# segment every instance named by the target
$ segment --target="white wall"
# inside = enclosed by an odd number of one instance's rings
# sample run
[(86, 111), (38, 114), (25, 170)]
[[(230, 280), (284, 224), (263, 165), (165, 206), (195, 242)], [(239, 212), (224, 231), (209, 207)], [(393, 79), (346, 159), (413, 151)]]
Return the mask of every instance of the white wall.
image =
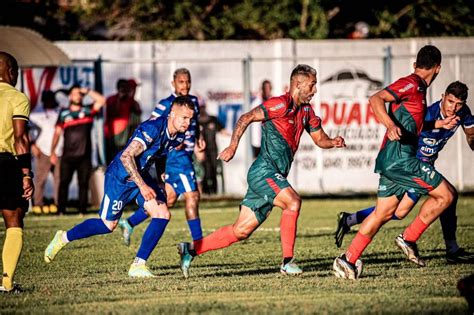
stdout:
[[(257, 93), (262, 79), (270, 79), (273, 83), (274, 95), (280, 95), (287, 86), (291, 70), (298, 63), (308, 63), (318, 70), (318, 93), (313, 100), (316, 114), (323, 117), (325, 130), (332, 135), (346, 132), (346, 141), (351, 147), (347, 150), (321, 150), (312, 145), (309, 136), (304, 136), (289, 179), (297, 190), (311, 194), (375, 191), (379, 177), (373, 173), (374, 160), (385, 129), (371, 119), (366, 123), (368, 94), (374, 91), (369, 89), (367, 81), (359, 80), (321, 83), (327, 78), (346, 68), (352, 72), (362, 70), (371, 78), (384, 81), (383, 65), (384, 47), (391, 46), (393, 55), (392, 68), (392, 81), (413, 71), (412, 64), (419, 48), (428, 43), (436, 45), (443, 53), (442, 72), (429, 91), (429, 103), (436, 101), (450, 82), (458, 79), (464, 82), (474, 91), (474, 38), (423, 38), (418, 39), (382, 40), (344, 40), (302, 41), (283, 40), (269, 41), (244, 41), (100, 42), (56, 42), (74, 60), (103, 58), (103, 80), (106, 95), (114, 93), (116, 80), (121, 77), (134, 78), (141, 82), (137, 96), (144, 110), (143, 119), (147, 118), (156, 102), (171, 93), (170, 81), (173, 70), (179, 67), (186, 67), (192, 72), (192, 88), (191, 93), (203, 97), (208, 105), (208, 111), (215, 115), (228, 104), (242, 104), (243, 78), (242, 58), (252, 56), (251, 87), (253, 92)], [(460, 134), (449, 142), (436, 165), (446, 177), (457, 186), (466, 189), (474, 190), (474, 169), (472, 165), (473, 154)], [(246, 188), (246, 152), (247, 138), (244, 138), (234, 159), (225, 166), (226, 193), (244, 195)], [(222, 149), (230, 141), (227, 137), (219, 136), (219, 143)], [(346, 111), (342, 123), (338, 121), (344, 106)], [(230, 124), (233, 117), (230, 112), (226, 117)], [(61, 85), (60, 80), (55, 80), (52, 85)], [(36, 78), (39, 82), (40, 73), (35, 73)], [(360, 113), (361, 124), (356, 116)]]

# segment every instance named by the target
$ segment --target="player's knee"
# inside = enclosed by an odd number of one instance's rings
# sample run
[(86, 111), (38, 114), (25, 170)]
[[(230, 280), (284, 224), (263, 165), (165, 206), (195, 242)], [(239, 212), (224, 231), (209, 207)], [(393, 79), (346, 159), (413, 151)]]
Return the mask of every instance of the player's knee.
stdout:
[(249, 238), (252, 233), (252, 231), (249, 231), (248, 228), (246, 228), (242, 226), (234, 226), (233, 229), (234, 234), (238, 240), (244, 240), (248, 238)]
[(294, 211), (298, 212), (300, 210), (301, 206), (301, 202), (302, 202), (300, 197), (298, 196), (296, 196), (290, 200), (287, 205), (287, 209), (284, 210), (287, 210)]
[(168, 196), (167, 199), (167, 206), (169, 207), (173, 207), (175, 204), (177, 200), (177, 196)]
[(159, 204), (157, 203), (156, 205), (147, 209), (147, 211), (150, 215), (151, 218), (156, 218), (170, 220), (171, 218), (171, 214), (167, 207), (163, 203)]
[(102, 219), (102, 221), (107, 228), (108, 228), (110, 232), (113, 232), (116, 228), (118, 224), (118, 220), (113, 221), (109, 221)]

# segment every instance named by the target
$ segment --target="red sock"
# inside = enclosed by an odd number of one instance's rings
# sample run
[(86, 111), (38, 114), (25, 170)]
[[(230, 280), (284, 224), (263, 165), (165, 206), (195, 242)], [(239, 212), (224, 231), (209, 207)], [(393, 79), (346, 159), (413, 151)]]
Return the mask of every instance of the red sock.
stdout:
[(353, 240), (345, 254), (346, 256), (347, 261), (353, 264), (357, 261), (365, 249), (370, 243), (372, 240), (371, 238), (358, 232)]
[(208, 251), (219, 249), (227, 247), (236, 242), (240, 240), (234, 235), (233, 228), (232, 224), (219, 229), (207, 236), (202, 239), (193, 242), (195, 251), (199, 255)]
[(297, 226), (297, 222), (299, 214), (299, 211), (283, 210), (281, 218), (280, 227), (281, 243), (283, 256), (284, 258), (289, 257), (293, 257)]
[(420, 216), (417, 216), (411, 224), (407, 227), (403, 233), (403, 236), (404, 240), (411, 242), (415, 242), (419, 239), (423, 232), (427, 229), (429, 225), (425, 223), (421, 220)]

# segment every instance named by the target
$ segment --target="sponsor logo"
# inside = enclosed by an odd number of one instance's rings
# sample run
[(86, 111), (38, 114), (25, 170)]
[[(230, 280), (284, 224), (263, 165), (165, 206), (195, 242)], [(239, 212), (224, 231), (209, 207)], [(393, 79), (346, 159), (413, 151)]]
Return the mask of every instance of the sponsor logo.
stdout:
[(378, 190), (379, 191), (386, 191), (387, 189), (388, 188), (384, 185), (379, 185)]
[(142, 133), (144, 137), (148, 142), (152, 142), (153, 140), (144, 130)]
[(276, 111), (284, 107), (284, 104), (282, 103), (279, 104), (269, 109), (271, 111)]
[(290, 124), (294, 124), (294, 120), (289, 119), (288, 121)]
[(423, 138), (423, 142), (428, 145), (432, 146), (436, 144), (437, 144), (437, 140), (432, 138)]
[(408, 84), (404, 87), (400, 89), (399, 90), (400, 93), (403, 93), (414, 87), (415, 86), (411, 83)]
[(164, 111), (166, 108), (167, 107), (161, 104), (159, 104), (155, 107), (158, 109)]

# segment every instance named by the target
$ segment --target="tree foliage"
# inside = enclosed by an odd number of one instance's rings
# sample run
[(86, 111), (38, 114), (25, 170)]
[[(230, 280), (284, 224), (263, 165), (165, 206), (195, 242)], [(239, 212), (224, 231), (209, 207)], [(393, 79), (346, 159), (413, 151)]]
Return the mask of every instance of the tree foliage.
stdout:
[[(55, 40), (94, 40), (99, 39), (122, 40), (181, 40), (185, 39), (204, 40), (237, 39), (274, 39), (281, 38), (304, 39), (347, 38), (358, 21), (365, 21), (369, 26), (369, 37), (386, 38), (394, 38), (428, 36), (474, 36), (474, 23), (472, 1), (456, 0), (379, 1), (361, 0), (357, 1), (343, 0), (255, 0), (194, 0), (175, 1), (163, 0), (120, 0), (32, 1), (28, 2), (22, 1), (5, 0), (0, 2), (0, 11), (5, 14), (0, 15), (0, 24), (18, 25), (30, 27)], [(66, 6), (58, 3), (69, 3)]]

